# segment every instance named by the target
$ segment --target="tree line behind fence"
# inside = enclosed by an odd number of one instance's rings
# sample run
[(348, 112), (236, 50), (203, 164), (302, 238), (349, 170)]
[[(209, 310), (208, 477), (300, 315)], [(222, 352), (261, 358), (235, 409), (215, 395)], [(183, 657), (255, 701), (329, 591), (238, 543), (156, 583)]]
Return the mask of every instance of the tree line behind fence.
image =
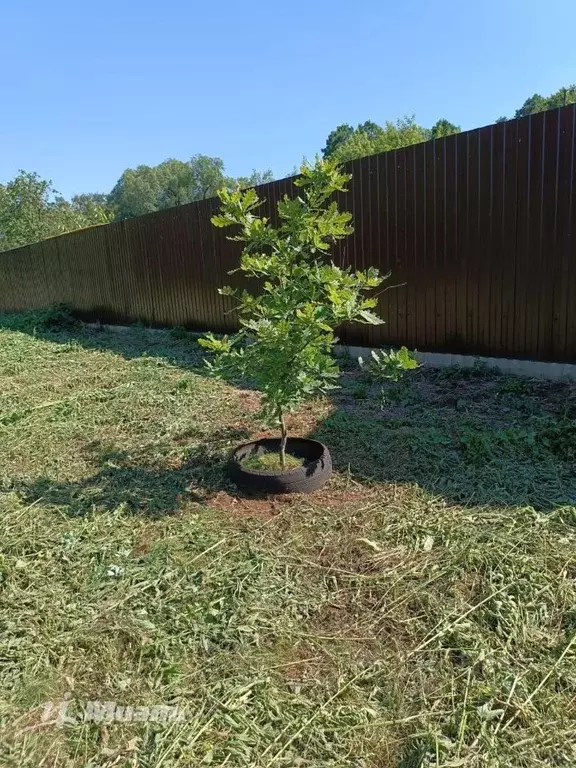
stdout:
[[(353, 175), (349, 192), (338, 195), (339, 206), (352, 212), (355, 233), (337, 245), (332, 256), (336, 262), (361, 267), (373, 266), (391, 275), (377, 311), (387, 321), (383, 326), (342, 328), (340, 337), (349, 342), (369, 346), (402, 345), (421, 350), (576, 362), (576, 161), (576, 104), (552, 110), (349, 162), (344, 167)], [(35, 309), (64, 302), (86, 319), (117, 323), (143, 322), (158, 325), (180, 325), (199, 330), (231, 331), (236, 322), (231, 299), (218, 295), (217, 288), (241, 278), (226, 274), (237, 266), (240, 248), (209, 222), (218, 208), (218, 199), (209, 199), (98, 227), (84, 229), (0, 254), (0, 311)], [(258, 186), (259, 195), (267, 199), (264, 209), (273, 218), (278, 198), (297, 192), (290, 178)]]

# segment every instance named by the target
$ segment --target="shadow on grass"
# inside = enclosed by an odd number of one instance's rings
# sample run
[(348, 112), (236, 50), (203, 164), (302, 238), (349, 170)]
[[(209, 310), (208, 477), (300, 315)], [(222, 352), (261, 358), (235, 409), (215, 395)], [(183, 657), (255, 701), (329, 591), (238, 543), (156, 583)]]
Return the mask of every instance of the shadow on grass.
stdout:
[(244, 441), (249, 435), (247, 430), (239, 429), (220, 430), (214, 436), (214, 446), (212, 450), (205, 445), (199, 445), (189, 449), (185, 460), (176, 466), (170, 467), (147, 466), (139, 463), (120, 450), (102, 452), (97, 456), (104, 467), (94, 474), (78, 481), (60, 482), (42, 476), (31, 483), (18, 483), (15, 489), (27, 504), (42, 501), (43, 505), (57, 506), (73, 517), (83, 516), (90, 513), (117, 510), (125, 513), (159, 517), (177, 513), (185, 500), (204, 504), (216, 493), (229, 487), (225, 470), (227, 451), (224, 447), (231, 441)]
[[(411, 484), (463, 506), (490, 505), (533, 506), (541, 511), (576, 502), (576, 384), (543, 382), (501, 375), (494, 371), (446, 369), (440, 372), (421, 369), (403, 385), (385, 388), (385, 402), (353, 372), (343, 375), (343, 388), (333, 398), (334, 411), (309, 435), (329, 445), (335, 469), (348, 472), (360, 481)], [(147, 468), (122, 457), (86, 480), (70, 484), (54, 484), (42, 478), (25, 490), (26, 499), (65, 505), (72, 514), (82, 514), (93, 508), (125, 506), (134, 511), (154, 515), (176, 512), (183, 495), (194, 498), (196, 484), (205, 494), (226, 487), (225, 454), (211, 455), (212, 450), (206, 443), (199, 453), (192, 454), (186, 463), (174, 469)], [(128, 359), (149, 356), (167, 358), (172, 364), (202, 374), (203, 350), (196, 344), (196, 335), (179, 329), (157, 334), (143, 328), (116, 331), (100, 330), (79, 324), (67, 316), (53, 319), (51, 314), (0, 315), (0, 327), (22, 331), (55, 343), (74, 343), (89, 349), (108, 349)], [(247, 429), (231, 438), (240, 442), (250, 436)], [(217, 433), (210, 436), (210, 446), (218, 446)]]
[(113, 329), (99, 325), (87, 325), (77, 320), (63, 309), (55, 309), (9, 314), (0, 314), (0, 329), (18, 331), (55, 344), (75, 344), (86, 349), (108, 350), (128, 360), (144, 357), (160, 357), (181, 368), (203, 374), (203, 362), (206, 352), (197, 343), (197, 338), (201, 335), (178, 328), (164, 331), (159, 331), (138, 325), (127, 327), (118, 326)]
[(356, 479), (385, 483), (416, 484), (426, 491), (463, 506), (485, 505), (531, 507), (544, 511), (576, 503), (576, 386), (571, 383), (544, 382), (499, 375), (493, 371), (466, 372), (419, 370), (406, 384), (385, 387), (383, 404), (378, 406), (379, 393), (359, 391), (356, 378), (333, 397), (334, 410), (311, 435), (329, 445), (335, 467), (349, 471)]

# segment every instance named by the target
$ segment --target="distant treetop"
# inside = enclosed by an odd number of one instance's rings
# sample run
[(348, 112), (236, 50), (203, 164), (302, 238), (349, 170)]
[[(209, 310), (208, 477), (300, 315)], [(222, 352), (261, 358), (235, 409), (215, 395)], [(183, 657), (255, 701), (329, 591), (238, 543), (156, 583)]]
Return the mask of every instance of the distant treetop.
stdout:
[(228, 177), (225, 173), (224, 163), (220, 158), (197, 154), (186, 161), (168, 159), (156, 166), (141, 165), (134, 169), (125, 170), (107, 198), (116, 219), (130, 218), (148, 213), (215, 196), (222, 187), (233, 189), (238, 186), (244, 188), (274, 180), (271, 170), (260, 172), (253, 170), (250, 176), (236, 178)]
[[(424, 141), (446, 137), (461, 132), (461, 127), (444, 118), (439, 119), (430, 129), (416, 123), (415, 116), (405, 116), (394, 121), (386, 121), (382, 126), (370, 120), (358, 124), (355, 128), (347, 123), (341, 124), (329, 133), (322, 151), (324, 157), (331, 157), (341, 162), (408, 146)], [(514, 117), (518, 118), (546, 110), (576, 103), (576, 84), (561, 88), (547, 97), (536, 94), (528, 98), (520, 108), (516, 110)], [(496, 123), (506, 122), (509, 118), (502, 116), (495, 120)]]
[(440, 138), (460, 132), (460, 126), (456, 125), (445, 119), (438, 120), (432, 128), (428, 129), (416, 123), (414, 116), (406, 116), (393, 122), (388, 120), (382, 127), (371, 120), (358, 125), (355, 129), (348, 124), (342, 124), (330, 133), (322, 150), (324, 157), (331, 157), (341, 162), (368, 155), (400, 148), (432, 139)]
[[(557, 91), (546, 97), (536, 93), (526, 99), (522, 106), (515, 111), (514, 118), (519, 118), (523, 117), (550, 109), (557, 108), (571, 104), (576, 103), (576, 83), (568, 86), (560, 88)], [(505, 122), (508, 118), (504, 117), (500, 117), (495, 122)]]

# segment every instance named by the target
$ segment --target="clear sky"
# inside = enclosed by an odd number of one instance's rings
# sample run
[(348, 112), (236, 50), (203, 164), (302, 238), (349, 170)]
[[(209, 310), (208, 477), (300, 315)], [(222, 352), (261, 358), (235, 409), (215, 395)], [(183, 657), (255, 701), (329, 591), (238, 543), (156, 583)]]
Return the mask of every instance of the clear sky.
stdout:
[(66, 197), (78, 192), (108, 192), (126, 167), (159, 162), (169, 157), (185, 159), (196, 153), (222, 157), (231, 176), (271, 168), (277, 176), (287, 175), (303, 156), (311, 157), (322, 147), (328, 132), (342, 122), (356, 123), (369, 119), (379, 122), (413, 113), (427, 127), (443, 116), (467, 129), (493, 122), (499, 115), (510, 115), (535, 91), (544, 95), (576, 81), (576, 0), (385, 0), (201, 0), (97, 0), (0, 0), (0, 182), (10, 179), (21, 167), (50, 179)]

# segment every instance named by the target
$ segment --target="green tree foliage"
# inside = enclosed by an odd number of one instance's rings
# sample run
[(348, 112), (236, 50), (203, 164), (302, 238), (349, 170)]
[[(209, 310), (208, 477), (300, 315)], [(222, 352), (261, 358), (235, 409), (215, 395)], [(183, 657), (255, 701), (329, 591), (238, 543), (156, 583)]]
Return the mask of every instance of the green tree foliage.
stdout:
[(158, 190), (154, 209), (159, 210), (215, 196), (218, 190), (226, 180), (224, 172), (224, 162), (220, 159), (199, 154), (194, 156), (187, 162), (176, 160), (167, 160), (156, 167)]
[(382, 135), (383, 131), (382, 127), (372, 121), (368, 120), (363, 123), (358, 125), (357, 132), (362, 133), (366, 135), (372, 140), (376, 140)]
[(143, 164), (134, 169), (126, 169), (110, 193), (109, 200), (117, 219), (123, 219), (145, 214), (157, 210), (158, 200), (161, 191), (155, 168)]
[(96, 209), (108, 210), (108, 195), (103, 193), (84, 193), (74, 195), (71, 199), (71, 203), (75, 208), (77, 210), (88, 215)]
[(336, 149), (350, 138), (354, 133), (354, 128), (348, 124), (342, 124), (330, 133), (322, 150), (322, 153), (325, 158), (334, 155)]
[(547, 99), (538, 94), (534, 94), (526, 100), (522, 106), (516, 110), (515, 115), (516, 118), (543, 111), (547, 108)]
[(50, 206), (50, 218), (53, 230), (49, 236), (66, 233), (78, 229), (82, 229), (90, 226), (110, 223), (113, 219), (113, 215), (110, 209), (105, 205), (98, 205), (83, 202), (79, 205), (74, 198), (70, 203), (58, 194)]
[(381, 351), (371, 350), (371, 358), (368, 362), (364, 361), (362, 357), (358, 358), (360, 368), (371, 378), (376, 381), (381, 383), (387, 381), (397, 382), (401, 380), (407, 371), (413, 370), (419, 367), (418, 362), (404, 345), (399, 350)]
[[(461, 132), (461, 127), (444, 118), (439, 119), (430, 129), (418, 125), (413, 117), (405, 117), (393, 122), (387, 121), (382, 127), (370, 120), (359, 124), (354, 128), (348, 124), (341, 124), (329, 134), (322, 152), (324, 157), (332, 157), (341, 162), (399, 148), (428, 140), (449, 136)], [(576, 103), (576, 84), (559, 89), (547, 97), (537, 94), (529, 97), (513, 116), (517, 118), (548, 109)], [(497, 123), (504, 122), (509, 118), (502, 116), (496, 120)]]
[(221, 211), (211, 222), (218, 227), (236, 226), (241, 231), (230, 239), (244, 243), (239, 269), (249, 278), (257, 278), (262, 286), (262, 293), (254, 294), (240, 289), (222, 288), (219, 293), (237, 298), (241, 330), (232, 337), (217, 338), (210, 334), (199, 343), (216, 354), (209, 366), (215, 375), (226, 378), (251, 378), (263, 393), (262, 417), (281, 427), (280, 457), (284, 467), (286, 440), (285, 414), (296, 409), (303, 401), (333, 388), (339, 373), (334, 357), (335, 328), (345, 321), (379, 324), (383, 321), (373, 312), (377, 299), (365, 297), (366, 291), (378, 287), (383, 279), (374, 268), (361, 271), (340, 268), (327, 259), (332, 245), (352, 232), (350, 212), (339, 212), (336, 202), (330, 200), (335, 191), (345, 191), (350, 176), (343, 174), (334, 159), (317, 160), (313, 166), (303, 165), (296, 183), (302, 194), (292, 199), (286, 196), (277, 204), (280, 225), (273, 227), (268, 219), (255, 214), (261, 202), (254, 189), (231, 192), (225, 188), (220, 191)]
[(96, 224), (107, 223), (111, 218), (109, 210), (102, 204), (99, 197), (89, 200), (89, 196), (79, 195), (70, 202), (66, 200), (54, 190), (50, 181), (42, 179), (38, 174), (20, 171), (17, 176), (6, 184), (0, 184), (0, 251), (17, 247), (76, 229), (84, 228)]
[(574, 103), (576, 103), (576, 84), (561, 88), (547, 97), (544, 97), (539, 94), (535, 94), (528, 98), (520, 108), (516, 110), (515, 115), (516, 118), (522, 117), (545, 110), (559, 107)]
[(187, 164), (177, 160), (170, 159), (156, 166), (139, 165), (136, 169), (126, 169), (110, 193), (109, 201), (117, 219), (131, 218), (153, 212), (188, 200), (183, 198), (189, 182), (190, 170)]
[(186, 162), (170, 158), (156, 166), (141, 165), (134, 169), (126, 169), (109, 195), (109, 201), (117, 219), (129, 218), (191, 202), (215, 196), (218, 190), (224, 186), (228, 188), (251, 186), (273, 180), (272, 171), (258, 172), (254, 170), (250, 176), (234, 179), (226, 176), (223, 161), (219, 158), (198, 154)]
[(461, 127), (452, 123), (445, 119), (439, 119), (430, 130), (430, 139), (436, 139), (449, 136), (461, 132)]
[(274, 179), (271, 171), (259, 172), (255, 170), (248, 176), (237, 179), (226, 177), (223, 160), (202, 155), (196, 155), (186, 162), (170, 158), (154, 167), (142, 165), (125, 171), (110, 194), (94, 193), (77, 194), (68, 202), (53, 187), (51, 181), (42, 179), (38, 174), (21, 171), (15, 178), (5, 184), (0, 184), (0, 250), (5, 250), (92, 225), (108, 223), (116, 219), (129, 218), (212, 196), (223, 186), (229, 189), (251, 187)]
[(260, 172), (253, 169), (252, 173), (248, 176), (244, 177), (243, 176), (229, 180), (232, 182), (229, 186), (233, 187), (237, 185), (242, 189), (256, 186), (260, 184), (268, 183), (274, 181), (274, 177), (271, 170)]
[(52, 191), (50, 182), (42, 179), (37, 174), (20, 171), (16, 177), (5, 185), (0, 185), (0, 249), (4, 250), (42, 239), (49, 236), (46, 213), (48, 209), (50, 196)]
[[(358, 126), (346, 140), (337, 146), (331, 156), (339, 162), (345, 161), (368, 155), (391, 150), (411, 145), (425, 141), (430, 138), (430, 132), (416, 123), (414, 117), (404, 117), (393, 122), (387, 121), (383, 126), (379, 126), (369, 121)], [(367, 125), (369, 130), (364, 130)]]
[[(570, 104), (576, 103), (576, 83), (566, 87), (562, 87), (548, 97), (544, 97), (536, 93), (529, 97), (520, 108), (516, 110), (514, 117), (517, 118), (523, 117), (549, 109), (561, 107)], [(499, 123), (504, 122), (509, 118), (500, 116), (495, 122)]]
[(393, 122), (387, 121), (382, 127), (372, 121), (366, 121), (355, 128), (347, 124), (340, 125), (329, 134), (326, 144), (322, 151), (324, 157), (332, 157), (341, 162), (381, 152), (408, 146), (435, 138), (439, 138), (460, 132), (461, 128), (446, 119), (440, 119), (430, 130), (416, 123), (415, 118), (406, 116)]

